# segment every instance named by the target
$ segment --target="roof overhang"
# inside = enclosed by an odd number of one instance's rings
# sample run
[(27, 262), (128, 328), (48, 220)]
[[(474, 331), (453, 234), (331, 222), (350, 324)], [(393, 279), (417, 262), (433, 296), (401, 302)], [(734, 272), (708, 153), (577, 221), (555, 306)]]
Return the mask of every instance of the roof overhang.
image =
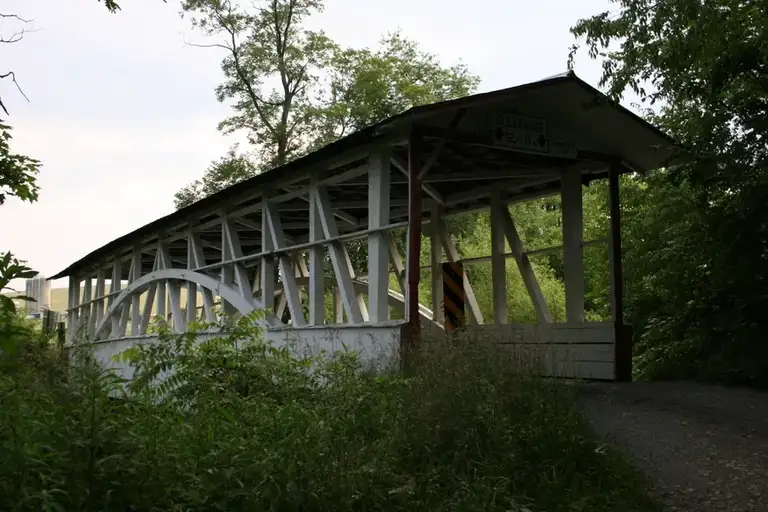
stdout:
[[(675, 141), (658, 129), (569, 72), (540, 81), (505, 89), (414, 108), (328, 145), (306, 156), (237, 184), (154, 221), (95, 250), (50, 278), (55, 279), (74, 274), (98, 264), (102, 259), (126, 253), (138, 244), (203, 223), (208, 216), (218, 215), (223, 208), (251, 211), (240, 220), (243, 227), (260, 225), (258, 203), (264, 189), (288, 197), (313, 175), (333, 184), (331, 202), (345, 205), (351, 217), (362, 219), (367, 215), (365, 166), (369, 154), (387, 147), (392, 155), (393, 222), (407, 217), (407, 212), (397, 206), (407, 194), (406, 166), (408, 137), (415, 131), (424, 139), (424, 148), (432, 169), (425, 179), (429, 189), (455, 212), (475, 210), (483, 206), (488, 193), (501, 184), (507, 184), (510, 199), (532, 197), (557, 190), (562, 172), (578, 168), (586, 181), (605, 175), (608, 167), (640, 172), (675, 165), (684, 155)], [(302, 212), (291, 213), (292, 201), (282, 206), (298, 227), (304, 221)], [(301, 238), (309, 229), (297, 228), (288, 235)], [(258, 250), (260, 242), (254, 239), (251, 249)]]

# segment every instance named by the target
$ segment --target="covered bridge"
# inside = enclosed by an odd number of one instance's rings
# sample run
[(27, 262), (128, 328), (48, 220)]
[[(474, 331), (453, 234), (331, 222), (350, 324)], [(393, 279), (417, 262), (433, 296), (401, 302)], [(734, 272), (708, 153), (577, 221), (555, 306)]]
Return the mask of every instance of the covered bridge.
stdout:
[[(488, 253), (493, 269), (493, 316), (485, 319), (476, 304), (470, 274), (457, 265), (467, 326), (502, 342), (546, 348), (547, 372), (582, 378), (622, 380), (631, 379), (631, 341), (623, 322), (618, 176), (622, 173), (648, 170), (667, 165), (678, 154), (674, 141), (570, 72), (533, 83), (411, 109), (344, 138), (287, 165), (265, 172), (148, 224), (97, 249), (51, 278), (69, 277), (68, 329), (70, 342), (80, 337), (94, 344), (102, 360), (131, 344), (152, 339), (147, 333), (153, 314), (166, 320), (175, 332), (183, 332), (193, 320), (219, 323), (223, 314), (243, 314), (264, 309), (265, 337), (278, 342), (292, 336), (311, 344), (343, 344), (366, 352), (372, 343), (394, 352), (405, 339), (416, 340), (420, 329), (443, 330), (447, 311), (451, 328), (462, 315), (443, 304), (443, 263), (462, 261), (444, 219), (490, 208), (492, 238)], [(562, 195), (563, 246), (564, 270), (567, 322), (554, 323), (507, 205), (511, 203), (552, 194)], [(611, 236), (601, 242), (610, 244), (613, 322), (585, 322), (582, 185), (603, 177), (610, 181)], [(539, 319), (536, 325), (509, 325), (504, 261), (511, 256), (516, 262)], [(432, 304), (419, 303), (421, 236), (431, 237)], [(367, 241), (367, 276), (356, 276), (348, 250), (349, 244)], [(391, 233), (407, 229), (407, 248), (402, 255)], [(329, 299), (334, 303), (330, 321), (326, 312)], [(398, 285), (390, 288), (390, 275)]]

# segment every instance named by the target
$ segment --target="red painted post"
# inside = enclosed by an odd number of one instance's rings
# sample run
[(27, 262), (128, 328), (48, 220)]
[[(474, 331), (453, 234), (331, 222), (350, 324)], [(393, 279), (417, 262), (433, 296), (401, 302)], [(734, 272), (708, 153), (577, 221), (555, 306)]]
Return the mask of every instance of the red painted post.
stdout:
[(418, 176), (423, 166), (423, 141), (420, 133), (412, 128), (408, 146), (408, 187), (409, 193), (408, 210), (409, 214), (407, 256), (407, 285), (406, 302), (407, 306), (406, 317), (408, 324), (408, 333), (406, 341), (412, 345), (418, 340), (420, 330), (419, 305), (420, 259), (422, 221), (422, 192), (421, 181)]

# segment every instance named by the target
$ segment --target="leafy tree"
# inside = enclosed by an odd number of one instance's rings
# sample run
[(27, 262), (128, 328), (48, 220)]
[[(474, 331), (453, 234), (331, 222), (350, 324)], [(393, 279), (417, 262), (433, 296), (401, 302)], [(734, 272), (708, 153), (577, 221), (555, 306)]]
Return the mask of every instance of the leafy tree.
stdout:
[[(323, 4), (318, 0), (271, 0), (258, 5), (251, 11), (245, 11), (229, 0), (187, 0), (183, 5), (186, 14), (192, 16), (192, 24), (207, 35), (219, 37), (219, 42), (199, 46), (222, 48), (227, 52), (222, 64), (226, 81), (215, 90), (219, 101), (232, 101), (234, 115), (220, 123), (219, 127), (225, 134), (244, 129), (255, 152), (252, 168), (262, 170), (281, 165), (348, 134), (416, 105), (434, 102), (468, 94), (477, 87), (479, 80), (462, 65), (443, 67), (434, 56), (419, 49), (418, 44), (396, 33), (385, 36), (378, 50), (341, 48), (322, 33), (305, 30), (302, 23), (312, 14), (322, 10)], [(222, 165), (226, 158), (211, 165), (202, 180), (184, 188), (176, 196), (176, 207), (183, 206), (251, 175), (230, 173), (231, 167)]]
[(768, 13), (760, 3), (735, 0), (623, 0), (616, 11), (606, 12), (578, 22), (571, 31), (586, 43), (591, 57), (603, 59), (602, 83), (616, 99), (631, 88), (646, 106), (659, 106), (650, 117), (688, 147), (694, 157), (691, 163), (671, 169), (663, 169), (640, 181), (640, 188), (627, 190), (626, 254), (630, 317), (639, 335), (640, 368), (647, 376), (703, 378), (768, 385), (768, 346), (764, 334), (768, 321), (763, 312), (768, 290), (768, 217), (764, 206), (768, 200), (768, 146), (764, 143), (768, 134)]
[(313, 111), (317, 118), (318, 131), (313, 146), (318, 147), (418, 105), (427, 104), (468, 95), (475, 91), (479, 83), (479, 78), (471, 73), (465, 65), (442, 66), (435, 55), (420, 50), (418, 43), (405, 37), (399, 31), (383, 36), (377, 49), (338, 49), (334, 55), (328, 72), (329, 76), (321, 93), (320, 106)]
[(198, 199), (207, 196), (236, 183), (251, 177), (258, 173), (259, 169), (247, 155), (237, 153), (237, 145), (229, 150), (225, 156), (211, 163), (203, 177), (187, 185), (176, 193), (174, 202), (177, 209), (190, 205)]
[[(10, 146), (12, 128), (0, 119), (0, 205), (4, 204), (7, 196), (15, 197), (22, 201), (33, 202), (37, 201), (39, 189), (37, 178), (41, 164), (38, 160), (25, 155), (15, 153)], [(0, 291), (5, 290), (12, 280), (30, 278), (38, 274), (8, 251), (0, 256)], [(17, 43), (23, 39), (31, 22), (16, 14), (0, 13), (0, 19), (14, 21), (22, 25), (10, 36), (0, 35), (0, 44), (5, 45)], [(8, 315), (15, 317), (15, 307), (13, 301), (5, 295), (0, 295), (0, 315), (5, 326)], [(28, 99), (17, 82), (14, 71), (0, 72), (0, 79), (11, 79), (22, 96)], [(104, 0), (108, 10), (112, 12), (119, 10), (119, 5), (113, 0)], [(7, 117), (9, 112), (1, 96), (0, 107)], [(27, 297), (19, 297), (25, 300), (32, 300)]]
[(257, 149), (259, 165), (264, 168), (279, 166), (303, 153), (307, 144), (308, 110), (311, 104), (313, 86), (317, 83), (319, 70), (326, 64), (330, 56), (333, 44), (322, 32), (313, 32), (303, 28), (302, 22), (313, 13), (321, 11), (323, 6), (320, 0), (266, 0), (249, 11), (242, 9), (237, 3), (230, 0), (186, 0), (182, 5), (185, 14), (191, 17), (192, 25), (202, 30), (206, 35), (219, 37), (219, 42), (196, 46), (215, 47), (225, 50), (226, 55), (221, 65), (226, 79), (215, 91), (219, 101), (232, 101), (234, 115), (220, 123), (219, 127), (225, 134), (245, 129), (249, 142)]

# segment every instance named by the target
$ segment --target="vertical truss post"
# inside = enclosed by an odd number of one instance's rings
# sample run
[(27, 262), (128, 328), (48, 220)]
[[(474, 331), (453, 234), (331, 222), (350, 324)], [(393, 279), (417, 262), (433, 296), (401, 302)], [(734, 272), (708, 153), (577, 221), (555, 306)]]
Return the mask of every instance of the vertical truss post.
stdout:
[[(127, 302), (125, 302), (120, 313), (120, 317), (117, 335), (112, 337), (124, 337), (126, 334), (127, 326), (132, 313), (132, 295), (131, 300)], [(134, 259), (132, 255), (129, 261), (129, 271), (127, 280), (129, 284), (135, 280)]]
[(442, 262), (443, 256), (442, 245), (440, 239), (440, 223), (441, 209), (440, 204), (435, 201), (431, 201), (431, 213), (429, 226), (430, 230), (430, 240), (431, 282), (432, 308), (433, 320), (440, 324), (444, 324), (444, 313), (443, 274)]
[[(188, 280), (187, 284), (186, 317), (187, 325), (191, 324), (197, 321), (197, 284)], [(193, 240), (193, 232), (190, 230), (187, 234), (187, 269), (191, 271), (196, 267)]]
[(80, 280), (74, 276), (69, 276), (68, 301), (67, 338), (70, 343), (74, 341), (77, 333), (79, 316), (79, 312), (77, 308), (80, 300)]
[[(324, 321), (324, 292), (325, 280), (324, 257), (324, 247), (319, 245), (309, 249), (309, 325), (322, 325)], [(323, 239), (323, 230), (319, 212), (316, 203), (312, 198), (317, 195), (318, 185), (317, 176), (313, 174), (310, 178), (309, 209), (309, 238), (312, 243)]]
[[(265, 309), (265, 315), (274, 315), (275, 299), (275, 274), (274, 257), (271, 255), (265, 255), (262, 259), (260, 267), (261, 275), (260, 281), (262, 302)], [(266, 191), (262, 197), (262, 252), (269, 252), (275, 249), (270, 230), (268, 200), (268, 194)], [(279, 322), (279, 318), (275, 319)]]
[[(141, 320), (140, 301), (140, 293), (133, 293), (131, 297), (131, 330), (130, 332), (132, 336), (137, 336), (139, 333)], [(140, 248), (134, 249), (132, 258), (133, 272), (132, 276), (134, 281), (138, 280), (141, 276), (142, 253)]]
[[(168, 303), (170, 307), (171, 319), (173, 332), (180, 333), (185, 331), (185, 318), (181, 310), (180, 287), (178, 280), (167, 280), (167, 289)], [(161, 241), (158, 245), (159, 268), (169, 269), (173, 267), (169, 251), (167, 245)]]
[(420, 133), (412, 129), (409, 139), (408, 150), (408, 192), (409, 196), (408, 209), (408, 233), (407, 266), (406, 319), (411, 327), (410, 342), (414, 342), (418, 337), (420, 327), (419, 304), (420, 262), (422, 218), (422, 194), (421, 181), (419, 177), (424, 163), (423, 140)]
[(92, 312), (91, 317), (93, 321), (93, 333), (95, 339), (98, 333), (95, 332), (95, 328), (100, 324), (104, 313), (104, 306), (105, 284), (106, 274), (105, 270), (101, 269), (97, 270), (96, 287), (94, 297), (94, 301), (92, 304)]
[(342, 299), (338, 288), (333, 288), (333, 307), (334, 323), (339, 324), (344, 324), (344, 307)]
[[(152, 311), (158, 294), (158, 282), (152, 282), (149, 285), (143, 311), (142, 311), (138, 335), (146, 335), (152, 315)], [(152, 271), (160, 269), (163, 265), (161, 252), (159, 248), (156, 251)], [(157, 315), (165, 323), (165, 317)]]
[[(121, 290), (122, 286), (121, 272), (122, 268), (122, 263), (117, 254), (113, 263), (111, 282), (110, 285), (110, 295), (107, 306), (108, 308), (112, 306), (116, 298), (116, 294)], [(120, 310), (123, 308), (118, 308), (111, 317), (110, 334), (110, 338), (115, 338), (119, 336), (120, 328)]]
[(89, 274), (85, 281), (83, 289), (83, 299), (82, 303), (84, 304), (81, 309), (81, 325), (85, 336), (88, 341), (91, 341), (91, 316), (90, 312), (91, 306), (89, 303), (92, 297), (92, 278)]
[(494, 324), (506, 324), (508, 320), (507, 291), (504, 232), (501, 218), (506, 205), (502, 204), (500, 192), (494, 191), (491, 196), (491, 213), (490, 217), (491, 225), (491, 248), (492, 270), (492, 288), (494, 319)]
[[(164, 323), (168, 320), (167, 309), (167, 296), (168, 280), (161, 280), (157, 283), (155, 300), (157, 305), (155, 316), (161, 318)], [(153, 270), (170, 268), (170, 261), (165, 261), (162, 254), (164, 245), (163, 240), (163, 233), (158, 238), (157, 251)]]
[(564, 263), (564, 275), (566, 306), (566, 318), (568, 323), (584, 323), (584, 296), (585, 292), (583, 254), (583, 218), (581, 172), (577, 170), (571, 170), (564, 173), (562, 179), (562, 216)]
[[(368, 262), (369, 314), (371, 323), (379, 323), (389, 319), (388, 295), (389, 286), (387, 257), (389, 233), (382, 231), (371, 233), (368, 237)], [(369, 159), (369, 176), (368, 197), (369, 211), (368, 215), (369, 223), (369, 229), (379, 229), (389, 224), (390, 206), (390, 162), (391, 156), (389, 151), (380, 151), (371, 155)]]

